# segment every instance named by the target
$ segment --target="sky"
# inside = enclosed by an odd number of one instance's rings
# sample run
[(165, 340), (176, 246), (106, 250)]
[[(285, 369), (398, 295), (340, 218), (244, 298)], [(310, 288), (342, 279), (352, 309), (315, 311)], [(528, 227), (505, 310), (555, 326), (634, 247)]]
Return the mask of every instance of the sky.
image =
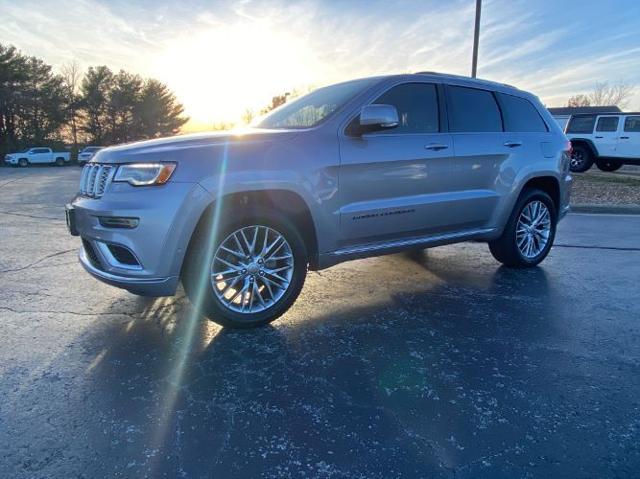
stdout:
[[(300, 91), (340, 81), (379, 74), (433, 71), (470, 75), (475, 0), (344, 0), (340, 1), (170, 0), (0, 0), (0, 43), (16, 45), (23, 53), (40, 57), (58, 69), (65, 63), (76, 60), (83, 69), (92, 65), (106, 65), (114, 71), (121, 69), (163, 81), (173, 90), (191, 118), (187, 130), (204, 129), (217, 122), (237, 122), (246, 110), (259, 111), (275, 95), (296, 90)], [(590, 92), (597, 81), (624, 82), (638, 85), (628, 108), (640, 111), (640, 0), (581, 1), (563, 0), (483, 0), (478, 77), (507, 83), (536, 93), (547, 106), (563, 106), (571, 95)]]

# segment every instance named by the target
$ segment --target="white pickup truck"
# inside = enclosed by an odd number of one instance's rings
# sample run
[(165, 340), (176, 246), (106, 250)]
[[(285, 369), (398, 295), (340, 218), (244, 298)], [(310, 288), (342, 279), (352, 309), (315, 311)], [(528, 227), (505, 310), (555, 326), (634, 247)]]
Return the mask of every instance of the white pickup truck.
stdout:
[(7, 154), (5, 157), (4, 162), (11, 165), (17, 165), (25, 168), (31, 164), (54, 164), (58, 166), (62, 166), (70, 162), (70, 152), (53, 152), (51, 148), (39, 147), (33, 147), (17, 153)]
[(577, 114), (572, 116), (566, 127), (565, 133), (572, 145), (572, 156), (570, 166), (572, 172), (585, 172), (595, 163), (598, 168), (603, 171), (614, 171), (618, 169), (624, 164), (640, 164), (640, 112), (638, 113), (605, 113), (597, 114), (591, 113)]

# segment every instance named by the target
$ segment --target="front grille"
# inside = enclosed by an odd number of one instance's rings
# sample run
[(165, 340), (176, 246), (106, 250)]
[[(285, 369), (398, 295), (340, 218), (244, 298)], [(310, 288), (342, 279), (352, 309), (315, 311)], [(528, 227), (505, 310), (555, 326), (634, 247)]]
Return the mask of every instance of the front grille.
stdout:
[(113, 177), (115, 173), (116, 167), (112, 165), (108, 165), (96, 163), (89, 163), (83, 167), (80, 182), (80, 195), (97, 198), (102, 196)]

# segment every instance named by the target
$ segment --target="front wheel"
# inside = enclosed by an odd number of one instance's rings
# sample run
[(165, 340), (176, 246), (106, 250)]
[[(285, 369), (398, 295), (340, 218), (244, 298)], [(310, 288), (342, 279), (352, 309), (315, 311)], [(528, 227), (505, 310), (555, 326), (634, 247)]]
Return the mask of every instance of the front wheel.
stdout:
[(622, 162), (614, 160), (597, 160), (596, 165), (601, 171), (608, 172), (612, 172), (617, 170), (622, 167)]
[(517, 268), (526, 268), (535, 266), (545, 259), (551, 248), (555, 237), (557, 218), (557, 212), (555, 204), (548, 194), (538, 189), (527, 189), (520, 197), (506, 225), (501, 237), (489, 243), (490, 250), (495, 259), (507, 266)]
[(25, 158), (21, 158), (20, 160), (19, 158), (18, 165), (21, 167), (27, 167), (29, 164), (28, 160)]
[[(302, 289), (306, 276), (308, 260), (305, 245), (295, 226), (285, 219), (262, 212), (242, 221), (231, 223), (219, 229), (219, 233), (201, 233), (192, 246), (183, 278), (184, 287), (192, 303), (213, 321), (225, 327), (238, 328), (250, 328), (270, 323), (286, 312), (296, 299)], [(204, 227), (205, 232), (213, 229)]]

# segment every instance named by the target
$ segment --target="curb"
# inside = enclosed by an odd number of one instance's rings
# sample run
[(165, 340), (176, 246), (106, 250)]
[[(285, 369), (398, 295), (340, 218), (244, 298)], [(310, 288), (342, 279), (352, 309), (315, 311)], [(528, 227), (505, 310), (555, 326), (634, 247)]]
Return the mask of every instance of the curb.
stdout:
[(620, 205), (586, 204), (576, 204), (570, 206), (570, 212), (577, 213), (607, 214), (617, 214), (640, 215), (640, 205)]

